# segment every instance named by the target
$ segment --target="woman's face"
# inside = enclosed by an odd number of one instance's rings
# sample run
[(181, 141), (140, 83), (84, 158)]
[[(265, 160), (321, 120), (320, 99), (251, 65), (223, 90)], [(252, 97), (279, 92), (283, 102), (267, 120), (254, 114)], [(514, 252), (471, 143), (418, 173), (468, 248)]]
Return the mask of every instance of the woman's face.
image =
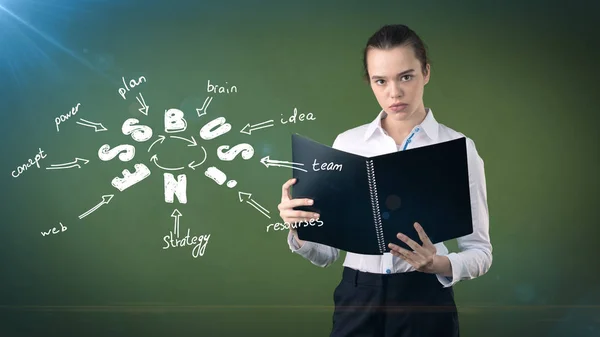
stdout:
[(371, 48), (367, 53), (367, 65), (370, 84), (377, 100), (383, 110), (388, 114), (388, 118), (395, 120), (410, 120), (418, 115), (424, 114), (423, 95), (424, 86), (429, 82), (429, 65), (427, 65), (427, 76), (424, 76), (421, 70), (421, 63), (416, 57), (412, 47), (408, 46), (402, 46), (387, 50)]

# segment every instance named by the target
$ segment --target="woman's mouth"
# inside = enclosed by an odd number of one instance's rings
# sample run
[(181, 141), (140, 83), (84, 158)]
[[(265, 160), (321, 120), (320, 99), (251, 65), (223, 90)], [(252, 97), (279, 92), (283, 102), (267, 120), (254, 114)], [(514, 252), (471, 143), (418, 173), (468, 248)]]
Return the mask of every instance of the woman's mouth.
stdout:
[(405, 110), (405, 109), (408, 105), (409, 104), (401, 103), (396, 103), (398, 104), (394, 104), (389, 107), (390, 110), (395, 112), (399, 112)]

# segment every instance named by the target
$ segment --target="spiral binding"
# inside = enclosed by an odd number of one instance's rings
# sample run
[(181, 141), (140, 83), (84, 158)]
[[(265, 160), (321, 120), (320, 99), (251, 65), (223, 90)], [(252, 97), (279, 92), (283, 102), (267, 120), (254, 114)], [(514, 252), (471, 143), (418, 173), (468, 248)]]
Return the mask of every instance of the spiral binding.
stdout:
[(368, 179), (371, 201), (376, 232), (380, 253), (385, 253), (385, 247), (383, 231), (378, 198), (375, 171), (373, 164), (373, 160), (367, 160), (366, 162)]

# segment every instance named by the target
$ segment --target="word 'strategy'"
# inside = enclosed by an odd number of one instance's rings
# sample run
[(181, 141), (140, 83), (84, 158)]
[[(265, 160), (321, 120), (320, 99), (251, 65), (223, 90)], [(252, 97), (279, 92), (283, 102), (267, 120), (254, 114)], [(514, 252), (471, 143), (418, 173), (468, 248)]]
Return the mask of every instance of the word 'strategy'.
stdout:
[(11, 173), (12, 177), (16, 178), (20, 176), (23, 172), (27, 171), (30, 167), (34, 165), (38, 168), (40, 168), (39, 162), (47, 156), (41, 148), (39, 148), (39, 152), (35, 155), (34, 159), (28, 159), (27, 163), (24, 164), (19, 166), (14, 170)]
[(318, 219), (311, 218), (310, 221), (301, 221), (293, 223), (286, 222), (282, 223), (278, 222), (274, 224), (269, 224), (267, 227), (266, 231), (268, 232), (271, 227), (274, 231), (278, 231), (289, 230), (291, 225), (293, 230), (294, 229), (301, 227), (315, 226), (320, 227), (324, 224), (322, 220)]
[(175, 239), (173, 236), (175, 234), (171, 231), (168, 235), (164, 236), (163, 240), (165, 243), (167, 245), (162, 248), (165, 249), (190, 246), (194, 246), (191, 253), (194, 258), (196, 258), (199, 256), (203, 256), (210, 237), (210, 234), (195, 236), (190, 236), (190, 229), (188, 229), (186, 236), (181, 239), (180, 240), (178, 235)]
[(195, 259), (199, 256), (203, 256), (205, 252), (206, 246), (210, 237), (210, 234), (195, 236), (190, 236), (190, 229), (187, 230), (187, 235), (181, 239), (179, 233), (179, 219), (182, 215), (176, 208), (171, 215), (174, 219), (174, 225), (173, 230), (169, 232), (170, 233), (162, 238), (166, 245), (162, 248), (165, 250), (171, 248), (183, 247), (190, 246), (194, 246), (192, 250), (192, 255)]

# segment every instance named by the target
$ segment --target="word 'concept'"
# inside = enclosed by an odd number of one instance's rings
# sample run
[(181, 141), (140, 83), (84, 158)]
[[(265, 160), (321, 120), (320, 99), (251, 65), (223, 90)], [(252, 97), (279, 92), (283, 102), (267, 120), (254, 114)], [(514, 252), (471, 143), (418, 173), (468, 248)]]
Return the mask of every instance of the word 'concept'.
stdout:
[(312, 166), (314, 171), (330, 171), (334, 170), (341, 171), (342, 169), (342, 164), (336, 164), (332, 162), (328, 163), (327, 162), (319, 164), (315, 158), (313, 165)]
[(289, 230), (291, 225), (292, 229), (296, 229), (302, 227), (315, 226), (320, 227), (324, 224), (322, 220), (318, 219), (311, 218), (310, 221), (302, 221), (291, 223), (287, 222), (281, 223), (269, 224), (266, 229), (267, 233), (272, 226), (273, 230), (278, 231)]
[(55, 123), (57, 131), (58, 133), (59, 131), (59, 124), (60, 124), (67, 121), (71, 116), (75, 116), (77, 114), (80, 103), (79, 103), (74, 107), (66, 114), (62, 114), (58, 117), (55, 118)]
[(47, 156), (41, 148), (39, 148), (39, 152), (35, 155), (34, 159), (28, 159), (27, 163), (19, 166), (16, 169), (11, 172), (12, 177), (16, 178), (20, 176), (23, 172), (27, 171), (32, 166), (36, 164), (37, 168), (41, 168), (39, 164), (40, 160), (46, 158)]

